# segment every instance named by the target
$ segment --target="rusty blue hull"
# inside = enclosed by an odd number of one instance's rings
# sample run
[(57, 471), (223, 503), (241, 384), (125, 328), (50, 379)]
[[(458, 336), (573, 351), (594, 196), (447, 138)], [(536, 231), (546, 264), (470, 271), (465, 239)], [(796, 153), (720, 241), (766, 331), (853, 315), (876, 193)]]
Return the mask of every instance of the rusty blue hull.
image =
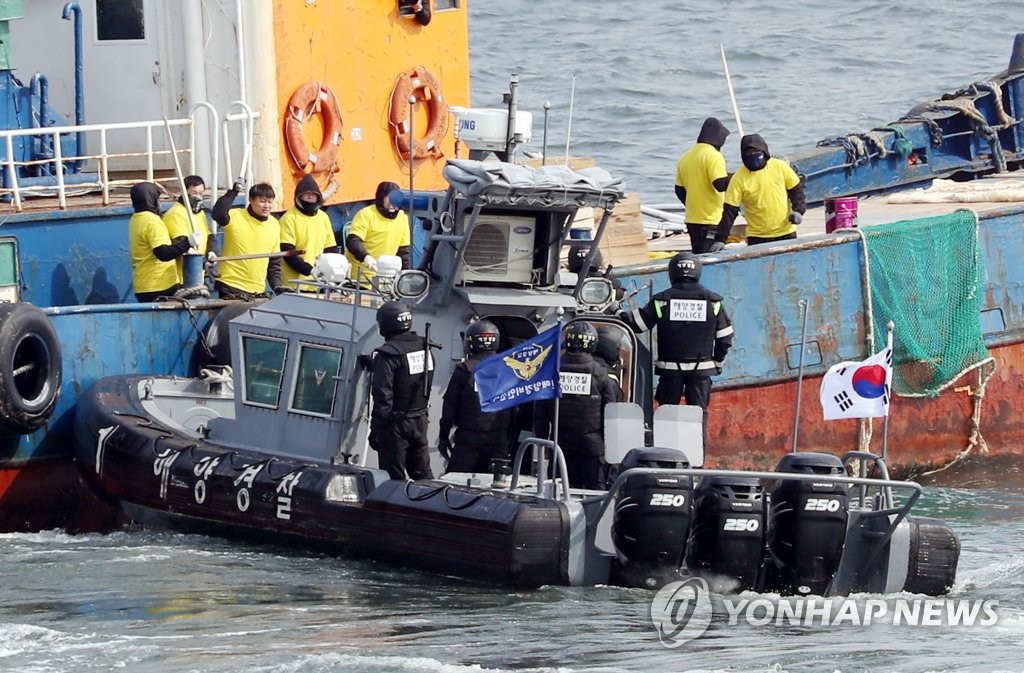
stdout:
[[(869, 353), (864, 246), (855, 231), (805, 236), (788, 245), (743, 247), (706, 258), (702, 282), (724, 295), (737, 335), (722, 375), (716, 379), (710, 410), (708, 461), (716, 466), (763, 468), (775, 465), (780, 456), (793, 449), (795, 430), (799, 450), (832, 451), (861, 446), (881, 453), (885, 431), (883, 419), (824, 421), (818, 394), (822, 373), (831, 365), (844, 360), (863, 360)], [(891, 467), (903, 477), (949, 476), (973, 461), (1024, 456), (1024, 419), (1015, 410), (1024, 391), (1024, 247), (1020, 243), (1024, 222), (1024, 206), (988, 210), (979, 216), (978, 240), (986, 262), (980, 318), (987, 353), (994, 359), (994, 372), (988, 380), (988, 366), (967, 372), (935, 397), (895, 397), (888, 422), (887, 445)], [(652, 281), (654, 292), (668, 286), (663, 262), (618, 269), (627, 287)], [(804, 315), (801, 302), (807, 303), (807, 339), (802, 339)], [(804, 377), (800, 380), (800, 343), (804, 343)]]

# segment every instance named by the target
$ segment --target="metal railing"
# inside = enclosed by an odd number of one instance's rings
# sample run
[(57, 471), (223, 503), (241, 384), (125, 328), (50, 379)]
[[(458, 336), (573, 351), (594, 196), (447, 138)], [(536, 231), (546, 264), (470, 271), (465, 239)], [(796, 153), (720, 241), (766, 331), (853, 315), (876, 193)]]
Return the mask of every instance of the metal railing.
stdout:
[[(184, 166), (193, 174), (196, 167), (195, 129), (197, 108), (211, 111), (214, 129), (218, 124), (223, 137), (225, 160), (230, 161), (228, 122), (242, 122), (243, 161), (249, 162), (252, 153), (254, 113), (248, 110), (241, 114), (228, 115), (221, 119), (208, 103), (199, 103), (187, 118), (4, 130), (0, 131), (5, 154), (0, 160), (6, 183), (0, 187), (0, 199), (11, 200), (15, 212), (22, 212), (29, 197), (56, 197), (58, 209), (67, 210), (69, 198), (89, 194), (98, 194), (101, 206), (111, 205), (113, 191), (120, 187), (127, 187), (143, 179), (152, 182), (176, 183), (172, 150), (164, 147), (167, 129), (184, 129), (188, 136), (187, 142), (176, 153), (185, 156)], [(81, 155), (65, 153), (61, 143), (62, 137), (83, 133), (88, 141), (83, 146), (99, 149)], [(15, 147), (18, 138), (52, 150), (52, 156), (40, 156)], [(216, 131), (211, 149), (214, 165), (211, 188), (217, 192), (220, 149)], [(46, 183), (38, 178), (23, 178), (23, 170), (35, 166)], [(129, 150), (110, 151), (114, 144), (133, 148)], [(27, 154), (34, 158), (20, 159), (16, 156)], [(170, 172), (168, 176), (157, 176), (164, 171)], [(231, 175), (230, 163), (226, 172)]]

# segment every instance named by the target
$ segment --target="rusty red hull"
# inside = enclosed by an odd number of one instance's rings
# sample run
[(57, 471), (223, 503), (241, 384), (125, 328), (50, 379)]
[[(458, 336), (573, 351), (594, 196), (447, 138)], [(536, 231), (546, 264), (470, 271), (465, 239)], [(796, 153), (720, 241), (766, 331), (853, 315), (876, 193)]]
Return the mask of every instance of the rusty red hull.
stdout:
[[(967, 373), (936, 398), (895, 398), (892, 403), (888, 431), (888, 461), (893, 477), (944, 481), (949, 466), (951, 479), (967, 462), (975, 466), (989, 462), (1004, 466), (1024, 457), (1024, 415), (1017, 411), (1019, 400), (1024, 399), (1024, 342), (997, 347), (989, 351), (995, 360), (995, 371), (982, 392), (979, 371)], [(711, 403), (707, 460), (709, 467), (768, 469), (793, 448), (797, 387), (796, 380), (776, 384), (715, 389)], [(818, 394), (821, 376), (804, 378), (797, 449), (838, 453), (861, 446), (881, 455), (883, 443), (884, 419), (824, 421)], [(976, 396), (981, 392), (980, 439), (975, 434), (974, 413)]]
[(0, 530), (6, 533), (61, 529), (71, 532), (93, 532), (110, 530), (124, 522), (117, 510), (107, 503), (98, 499), (82, 480), (74, 461), (69, 457), (62, 459), (48, 459), (34, 460), (20, 466), (8, 465), (0, 469)]

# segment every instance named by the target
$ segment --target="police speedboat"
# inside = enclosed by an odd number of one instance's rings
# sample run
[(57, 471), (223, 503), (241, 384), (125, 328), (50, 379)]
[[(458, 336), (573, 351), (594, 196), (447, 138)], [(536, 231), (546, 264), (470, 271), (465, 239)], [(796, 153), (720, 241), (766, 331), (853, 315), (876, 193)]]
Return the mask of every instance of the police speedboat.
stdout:
[[(204, 361), (199, 377), (120, 376), (103, 379), (79, 399), (76, 421), (76, 458), (89, 484), (141, 524), (328, 550), (517, 587), (610, 584), (653, 588), (689, 574), (718, 579), (716, 587), (841, 596), (853, 591), (945, 593), (954, 582), (960, 546), (956, 534), (943, 522), (909, 514), (923, 489), (915, 483), (888, 480), (884, 460), (869, 454), (786, 454), (775, 472), (740, 472), (705, 469), (699, 408), (668, 405), (652, 410), (650, 353), (621, 320), (604, 312), (612, 300), (611, 284), (604, 278), (579, 278), (564, 287), (559, 258), (578, 208), (591, 207), (604, 214), (593, 235), (598, 243), (623, 187), (604, 172), (452, 160), (445, 171), (451, 185), (447, 193), (430, 196), (417, 214), (429, 225), (426, 253), (418, 270), (379, 275), (370, 290), (348, 282), (344, 261), (324, 255), (312, 292), (281, 295), (263, 304), (241, 304), (215, 321), (202, 337), (230, 353)], [(379, 468), (367, 441), (370, 396), (365, 358), (380, 344), (375, 308), (388, 297), (412, 303), (415, 329), (433, 344), (432, 434), (435, 438), (441, 393), (462, 352), (462, 333), (471, 321), (485, 319), (500, 327), (504, 348), (526, 348), (550, 327), (585, 319), (618, 344), (618, 372), (624, 400), (605, 409), (606, 461), (614, 468), (606, 490), (578, 489), (566, 479), (565, 458), (556, 442), (522, 433), (510, 471), (455, 473), (424, 481), (393, 480)], [(441, 457), (434, 455), (435, 474), (441, 473)]]

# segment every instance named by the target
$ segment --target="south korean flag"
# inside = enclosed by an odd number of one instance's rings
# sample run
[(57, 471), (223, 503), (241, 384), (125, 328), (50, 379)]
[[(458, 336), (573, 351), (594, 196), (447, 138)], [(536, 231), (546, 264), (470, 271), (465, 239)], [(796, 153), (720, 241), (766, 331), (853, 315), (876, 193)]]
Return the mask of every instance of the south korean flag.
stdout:
[(892, 369), (892, 350), (891, 343), (882, 351), (861, 362), (842, 362), (831, 367), (823, 377), (820, 389), (820, 400), (825, 420), (831, 420), (851, 418), (882, 417), (888, 415), (891, 393)]

